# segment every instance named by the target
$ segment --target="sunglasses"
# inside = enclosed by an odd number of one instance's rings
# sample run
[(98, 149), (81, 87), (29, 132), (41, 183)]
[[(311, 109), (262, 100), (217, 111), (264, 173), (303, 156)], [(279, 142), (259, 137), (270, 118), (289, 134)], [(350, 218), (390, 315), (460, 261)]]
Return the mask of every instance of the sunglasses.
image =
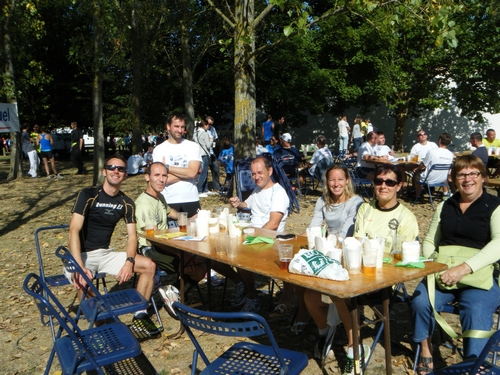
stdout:
[(418, 136), (424, 136), (428, 134), (425, 133), (422, 133), (418, 134)]
[(374, 185), (376, 186), (380, 186), (384, 183), (385, 183), (387, 187), (393, 187), (399, 184), (398, 183), (398, 182), (394, 180), (390, 179), (386, 179), (386, 180), (379, 178), (375, 178), (373, 181)]
[(106, 168), (105, 169), (112, 171), (114, 171), (116, 168), (119, 172), (123, 173), (126, 172), (126, 167), (124, 166), (108, 165), (104, 167)]

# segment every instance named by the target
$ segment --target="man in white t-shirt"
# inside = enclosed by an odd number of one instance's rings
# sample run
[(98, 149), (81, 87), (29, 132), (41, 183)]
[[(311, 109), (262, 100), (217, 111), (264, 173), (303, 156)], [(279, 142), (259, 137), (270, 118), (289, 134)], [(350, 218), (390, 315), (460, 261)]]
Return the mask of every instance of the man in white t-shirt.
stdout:
[(339, 137), (339, 152), (345, 154), (348, 146), (349, 133), (350, 129), (349, 125), (347, 121), (347, 117), (344, 113), (344, 115), (342, 115), (341, 119), (338, 123)]
[(430, 150), (436, 149), (439, 147), (433, 142), (427, 141), (428, 137), (427, 133), (423, 130), (418, 130), (417, 135), (418, 142), (413, 146), (410, 152), (410, 160), (412, 160), (417, 154), (419, 162), (424, 161), (425, 157)]
[(127, 161), (127, 173), (130, 177), (130, 175), (135, 175), (141, 173), (141, 174), (145, 172), (146, 165), (146, 161), (144, 159), (142, 155), (142, 152), (138, 152), (137, 154), (133, 155), (131, 155)]
[(375, 162), (379, 161), (383, 162), (388, 160), (388, 156), (376, 156), (375, 149), (378, 137), (377, 133), (373, 132), (369, 132), (366, 137), (366, 142), (363, 143), (358, 150), (356, 171), (357, 175), (361, 178), (374, 179), (374, 172), (376, 165), (372, 163), (368, 163), (368, 161)]
[[(448, 170), (434, 170), (430, 172), (432, 165), (437, 164), (452, 164), (454, 156), (447, 148), (450, 143), (451, 145), (452, 138), (450, 134), (446, 133), (442, 133), (439, 137), (438, 142), (438, 148), (430, 150), (426, 155), (425, 159), (417, 167), (413, 176), (413, 185), (415, 188), (415, 192), (417, 197), (423, 185), (421, 185), (416, 182), (424, 182), (428, 174), (427, 183), (434, 183), (443, 182), (448, 179)], [(443, 191), (445, 195), (449, 195), (448, 188), (444, 186)]]
[[(273, 172), (270, 160), (263, 156), (259, 156), (252, 161), (251, 166), (252, 178), (257, 186), (252, 193), (244, 202), (240, 201), (238, 197), (233, 197), (229, 199), (230, 205), (234, 208), (250, 208), (252, 215), (251, 223), (253, 227), (275, 230), (280, 232), (284, 231), (286, 219), (288, 213), (289, 199), (285, 190), (278, 183), (274, 183), (271, 177)], [(258, 312), (259, 308), (259, 304), (256, 295), (255, 282), (253, 273), (242, 269), (238, 269), (246, 289), (246, 296), (242, 295), (237, 300), (231, 301), (231, 306), (235, 307), (243, 305), (242, 311)]]
[(166, 129), (169, 134), (169, 138), (156, 147), (153, 152), (153, 162), (161, 162), (166, 165), (168, 173), (167, 183), (162, 193), (171, 208), (175, 209), (178, 212), (187, 212), (189, 217), (195, 216), (200, 208), (198, 192), (195, 179), (199, 171), (202, 159), (200, 146), (196, 143), (183, 138), (185, 127), (185, 114), (178, 112), (173, 112), (167, 117)]

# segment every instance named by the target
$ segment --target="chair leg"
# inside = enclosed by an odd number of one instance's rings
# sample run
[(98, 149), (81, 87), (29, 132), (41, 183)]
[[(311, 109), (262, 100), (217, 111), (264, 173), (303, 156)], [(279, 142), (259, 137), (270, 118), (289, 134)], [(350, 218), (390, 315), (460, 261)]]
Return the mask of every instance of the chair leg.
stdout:
[(160, 315), (154, 298), (154, 294), (159, 291), (158, 290), (158, 289), (154, 291), (151, 296), (151, 303), (155, 312), (156, 317), (158, 322), (159, 330), (162, 331), (164, 330)]

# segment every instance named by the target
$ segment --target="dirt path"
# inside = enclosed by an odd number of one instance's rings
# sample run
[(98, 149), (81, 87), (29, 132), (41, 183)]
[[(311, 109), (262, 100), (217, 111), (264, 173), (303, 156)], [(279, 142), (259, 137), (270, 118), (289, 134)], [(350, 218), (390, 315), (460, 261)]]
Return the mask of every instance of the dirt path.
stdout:
[[(0, 160), (0, 254), (2, 285), (0, 292), (0, 347), (3, 359), (0, 364), (0, 374), (39, 374), (43, 372), (52, 345), (49, 328), (41, 326), (37, 308), (22, 290), (22, 283), (26, 275), (31, 272), (39, 273), (33, 235), (38, 227), (69, 223), (70, 211), (79, 190), (91, 184), (91, 175), (76, 176), (74, 168), (67, 162), (58, 162), (58, 168), (63, 176), (63, 180), (48, 180), (44, 178), (26, 178), (20, 181), (5, 182), (8, 170), (8, 160)], [(175, 332), (179, 324), (170, 318), (163, 309), (161, 315), (166, 331), (159, 338), (142, 342), (143, 350), (159, 372), (166, 374), (189, 374), (193, 348), (187, 336), (174, 341), (167, 339), (167, 334)], [(411, 374), (412, 356), (410, 341), (411, 323), (407, 306), (402, 304), (391, 314), (391, 326), (394, 375)], [(291, 315), (270, 322), (280, 346), (304, 351), (312, 358), (317, 332), (312, 322), (301, 336), (294, 336), (289, 329)], [(57, 245), (67, 245), (67, 232), (57, 231), (44, 236), (41, 241), (42, 248), (47, 260), (45, 266), (47, 274), (60, 273), (60, 263), (55, 261), (53, 253)], [(317, 196), (309, 196), (300, 201), (301, 214), (293, 214), (287, 221), (287, 232), (301, 234), (310, 222)], [(345, 342), (345, 336), (340, 329), (336, 336), (335, 356), (331, 353), (324, 373), (331, 374), (340, 374), (337, 358), (343, 363), (343, 346)], [(427, 229), (432, 215), (430, 205), (423, 204), (410, 207), (419, 220), (421, 239)], [(385, 374), (384, 352), (382, 346), (378, 344), (366, 374)], [(143, 177), (131, 177), (124, 183), (123, 191), (135, 199), (145, 187)], [(205, 336), (203, 340), (211, 346), (210, 355), (219, 355), (232, 341), (218, 338), (209, 340)], [(259, 280), (262, 301), (261, 314), (267, 316), (269, 309), (268, 284), (266, 280)], [(114, 234), (112, 245), (117, 249), (124, 249), (126, 231), (124, 225), (119, 224)], [(68, 306), (74, 302), (75, 293), (71, 286), (57, 289), (57, 295)], [(213, 209), (221, 204), (217, 196), (202, 199), (202, 208)], [(303, 374), (320, 374), (321, 370), (314, 359), (310, 359), (309, 364)], [(458, 361), (457, 357), (441, 347), (441, 355), (450, 362)], [(374, 329), (368, 328), (361, 332), (367, 343), (371, 343)], [(214, 301), (216, 307), (221, 299), (222, 288), (215, 290)], [(232, 294), (232, 285), (228, 285), (227, 298)], [(114, 285), (114, 280), (108, 277), (108, 286)], [(412, 291), (416, 285), (410, 284), (406, 287)], [(129, 323), (131, 317), (124, 317), (123, 321)], [(51, 373), (57, 370), (57, 359)], [(87, 168), (91, 171), (91, 163), (87, 163)], [(274, 296), (272, 305), (278, 300)], [(195, 293), (191, 298), (197, 298)]]

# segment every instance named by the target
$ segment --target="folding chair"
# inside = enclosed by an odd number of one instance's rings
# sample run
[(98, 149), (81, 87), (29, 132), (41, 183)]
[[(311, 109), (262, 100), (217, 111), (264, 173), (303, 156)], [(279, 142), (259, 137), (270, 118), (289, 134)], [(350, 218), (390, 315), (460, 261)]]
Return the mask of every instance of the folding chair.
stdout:
[(311, 178), (309, 183), (306, 183), (305, 194), (307, 194), (310, 185), (312, 185), (312, 189), (315, 190), (320, 186), (322, 186), (324, 182), (324, 175), (326, 171), (330, 166), (334, 164), (334, 159), (327, 157), (320, 160), (317, 164), (314, 171), (314, 176)]
[[(195, 347), (191, 369), (191, 375), (199, 374), (203, 375), (219, 373), (244, 374), (242, 373), (291, 375), (300, 374), (307, 365), (308, 357), (303, 353), (279, 348), (265, 319), (258, 314), (245, 312), (219, 313), (201, 311), (188, 307), (176, 302), (173, 306), (182, 324)], [(208, 359), (199, 342), (191, 329), (195, 329), (210, 334), (233, 337), (253, 337), (266, 335), (270, 342), (270, 346), (248, 342), (237, 342), (212, 362)], [(198, 356), (202, 358), (206, 368), (200, 372), (197, 368)]]
[(135, 289), (127, 289), (101, 295), (71, 254), (68, 249), (60, 245), (56, 251), (56, 256), (61, 259), (65, 268), (68, 272), (80, 274), (88, 285), (95, 297), (82, 300), (79, 308), (89, 322), (91, 328), (96, 320), (102, 320), (125, 314), (147, 309), (148, 305), (148, 301)]
[[(43, 262), (42, 250), (40, 244), (40, 233), (46, 231), (54, 231), (62, 229), (68, 229), (70, 225), (58, 225), (56, 226), (41, 227), (35, 230), (34, 236), (39, 266), (39, 270), (40, 276), (44, 282), (46, 282), (49, 286), (53, 287), (69, 285), (70, 283), (64, 274), (60, 274), (52, 276), (46, 276), (45, 273)], [(98, 273), (95, 277), (96, 283), (96, 287), (99, 288), (99, 280), (102, 280), (104, 292), (107, 293), (107, 289), (105, 279), (106, 273)]]
[(300, 159), (295, 158), (295, 156), (291, 154), (282, 154), (280, 158), (273, 157), (273, 160), (277, 162), (278, 164), (283, 170), (291, 185), (291, 186), (295, 186), (295, 190), (299, 195), (302, 199), (301, 187), (298, 168), (300, 161)]
[(500, 374), (500, 368), (496, 362), (497, 353), (500, 352), (500, 331), (496, 331), (490, 338), (481, 353), (476, 360), (468, 360), (461, 363), (455, 364), (433, 372), (436, 375), (446, 375), (451, 374), (456, 375), (485, 374), (496, 375)]
[(425, 186), (427, 187), (429, 198), (433, 211), (434, 209), (434, 201), (433, 203), (431, 188), (436, 187), (449, 187), (448, 182), (448, 178), (447, 173), (444, 181), (431, 183), (427, 182), (429, 178), (433, 173), (435, 171), (439, 173), (442, 171), (449, 171), (451, 167), (451, 164), (433, 164), (430, 168), (423, 182), (417, 181), (416, 180), (417, 184), (422, 185), (422, 187), (417, 195), (413, 204), (416, 204)]
[(361, 196), (366, 197), (369, 201), (371, 198), (371, 196), (369, 192), (373, 190), (373, 181), (365, 178), (360, 178), (357, 174), (355, 168), (352, 169), (348, 168), (351, 179), (352, 182), (355, 188), (356, 192), (361, 194)]
[[(42, 324), (47, 325), (46, 320), (56, 319), (61, 328), (54, 342), (54, 349), (57, 354), (64, 375), (77, 374), (87, 371), (93, 370), (100, 374), (105, 374), (101, 368), (108, 365), (141, 355), (141, 348), (138, 342), (126, 325), (120, 322), (112, 312), (108, 304), (104, 302), (103, 307), (108, 310), (109, 315), (113, 322), (86, 330), (82, 330), (51, 291), (47, 284), (37, 275), (32, 273), (27, 276), (23, 284), (24, 291), (33, 297), (40, 312)], [(44, 374), (49, 374), (51, 363), (48, 363)], [(67, 336), (60, 336), (64, 330)]]

